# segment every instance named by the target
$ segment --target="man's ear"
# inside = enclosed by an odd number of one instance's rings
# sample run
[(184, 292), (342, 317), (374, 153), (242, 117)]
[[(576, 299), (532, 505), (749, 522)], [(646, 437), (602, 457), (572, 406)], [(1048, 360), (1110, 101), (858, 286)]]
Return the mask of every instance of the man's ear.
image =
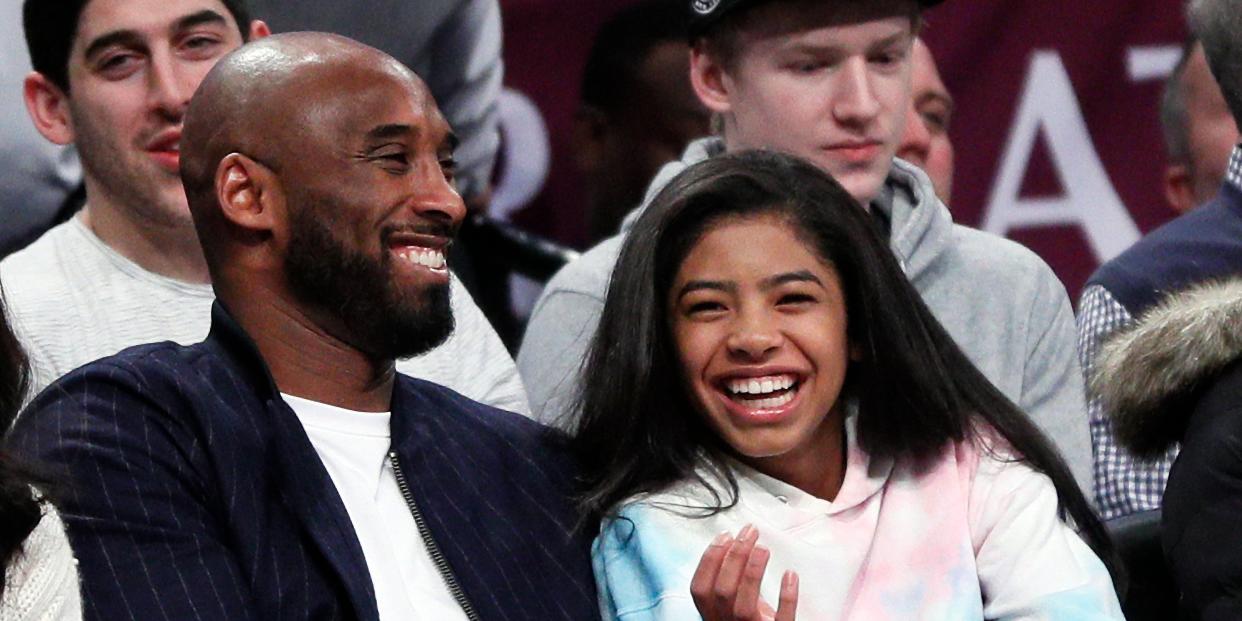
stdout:
[(604, 155), (607, 126), (608, 121), (605, 114), (593, 106), (582, 104), (574, 114), (571, 136), (571, 142), (574, 161), (580, 171), (588, 174), (596, 172), (604, 166)]
[(23, 95), (28, 112), (38, 132), (48, 140), (59, 145), (66, 145), (72, 143), (75, 135), (69, 108), (68, 95), (41, 73), (32, 72), (26, 76), (23, 86)]
[(216, 198), (223, 218), (235, 226), (259, 234), (269, 234), (277, 228), (279, 216), (283, 206), (283, 191), (277, 178), (266, 166), (242, 154), (232, 153), (222, 159), (217, 168), (215, 179)]
[(1164, 188), (1166, 200), (1172, 209), (1179, 213), (1184, 213), (1196, 207), (1195, 202), (1194, 190), (1189, 167), (1184, 164), (1169, 164), (1166, 168), (1164, 174)]
[(690, 49), (690, 77), (692, 86), (697, 96), (708, 109), (714, 113), (721, 114), (729, 112), (731, 108), (731, 80), (721, 62), (706, 50), (706, 46), (700, 42)]
[(247, 41), (252, 41), (264, 38), (270, 35), (271, 33), (270, 29), (266, 23), (261, 20), (254, 20), (250, 23)]

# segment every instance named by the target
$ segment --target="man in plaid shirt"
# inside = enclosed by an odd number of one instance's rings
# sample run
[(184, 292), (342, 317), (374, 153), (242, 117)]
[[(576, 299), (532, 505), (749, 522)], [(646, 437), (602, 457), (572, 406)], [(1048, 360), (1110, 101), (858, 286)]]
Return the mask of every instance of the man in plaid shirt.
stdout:
[[(1199, 282), (1242, 273), (1242, 145), (1233, 148), (1219, 193), (1203, 205), (1157, 229), (1122, 254), (1099, 268), (1089, 279), (1081, 297), (1077, 321), (1080, 360), (1085, 374), (1090, 376), (1096, 355), (1106, 339), (1158, 303), (1169, 293)], [(1094, 456), (1094, 481), (1097, 505), (1106, 520), (1159, 507), (1170, 467), (1177, 453), (1176, 446), (1156, 461), (1140, 461), (1119, 445), (1107, 416), (1095, 395), (1087, 395)], [(1226, 69), (1242, 63), (1236, 50), (1242, 48), (1242, 17), (1221, 17), (1236, 20), (1230, 27), (1204, 27), (1196, 34), (1201, 38), (1207, 60), (1235, 121), (1242, 120), (1242, 72)], [(1169, 88), (1177, 88), (1176, 73)], [(1228, 36), (1216, 36), (1219, 32), (1232, 33)]]

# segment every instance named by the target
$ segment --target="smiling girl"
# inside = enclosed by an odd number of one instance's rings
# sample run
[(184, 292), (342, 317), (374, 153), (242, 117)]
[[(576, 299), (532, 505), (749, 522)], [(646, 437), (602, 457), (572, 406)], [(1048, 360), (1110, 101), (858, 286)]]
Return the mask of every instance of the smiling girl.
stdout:
[(1121, 619), (1109, 571), (1096, 553), (1112, 558), (1111, 545), (1061, 459), (1028, 419), (977, 371), (926, 308), (876, 230), (877, 222), (823, 172), (792, 157), (760, 151), (720, 156), (691, 167), (662, 191), (632, 229), (614, 272), (600, 326), (586, 363), (575, 445), (588, 470), (584, 510), (604, 520), (593, 552), (605, 619), (666, 619)]

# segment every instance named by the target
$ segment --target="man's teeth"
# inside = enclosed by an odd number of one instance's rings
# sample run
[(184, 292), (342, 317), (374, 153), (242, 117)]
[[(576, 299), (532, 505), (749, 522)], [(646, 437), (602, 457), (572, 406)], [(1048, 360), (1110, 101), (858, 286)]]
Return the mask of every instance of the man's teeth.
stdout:
[(790, 375), (777, 375), (770, 376), (729, 380), (728, 390), (733, 394), (756, 395), (767, 395), (772, 393), (789, 389), (795, 382), (795, 378)]
[(443, 269), (446, 263), (444, 255), (442, 251), (436, 249), (422, 248), (410, 250), (402, 255), (406, 260), (414, 264), (435, 269)]

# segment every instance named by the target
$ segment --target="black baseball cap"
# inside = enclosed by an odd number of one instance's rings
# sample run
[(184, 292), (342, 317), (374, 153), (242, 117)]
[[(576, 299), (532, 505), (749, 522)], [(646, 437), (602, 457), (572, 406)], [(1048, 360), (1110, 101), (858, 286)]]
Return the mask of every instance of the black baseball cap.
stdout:
[[(709, 27), (715, 24), (725, 15), (738, 9), (758, 4), (765, 0), (688, 0), (689, 12), (688, 23), (688, 34), (693, 38), (705, 33)], [(939, 4), (945, 0), (918, 0), (922, 10)]]

